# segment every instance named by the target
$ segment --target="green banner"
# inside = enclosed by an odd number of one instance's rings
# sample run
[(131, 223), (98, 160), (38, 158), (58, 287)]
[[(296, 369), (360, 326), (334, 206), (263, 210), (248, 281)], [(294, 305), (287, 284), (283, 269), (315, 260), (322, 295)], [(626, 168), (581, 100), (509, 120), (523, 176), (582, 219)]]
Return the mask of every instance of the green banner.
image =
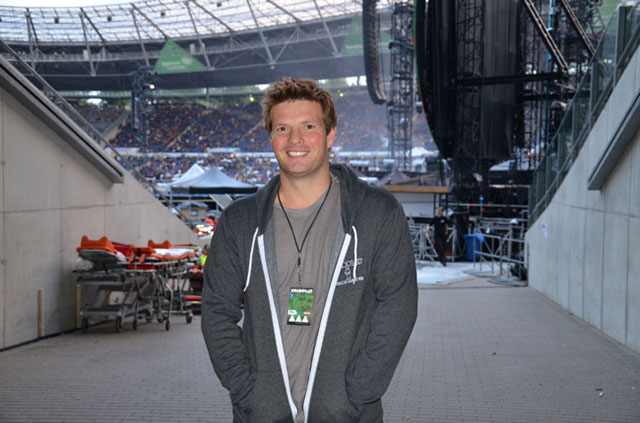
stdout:
[[(341, 52), (341, 56), (348, 56), (363, 55), (363, 40), (362, 17), (361, 15), (353, 17), (349, 30), (349, 32), (344, 42)], [(380, 31), (378, 35), (378, 47), (380, 51), (384, 51), (388, 50), (388, 46), (391, 39), (389, 35), (382, 31)]]
[(163, 48), (160, 56), (156, 63), (155, 72), (158, 74), (195, 71), (206, 70), (205, 66), (203, 65), (186, 51), (173, 41), (169, 39)]

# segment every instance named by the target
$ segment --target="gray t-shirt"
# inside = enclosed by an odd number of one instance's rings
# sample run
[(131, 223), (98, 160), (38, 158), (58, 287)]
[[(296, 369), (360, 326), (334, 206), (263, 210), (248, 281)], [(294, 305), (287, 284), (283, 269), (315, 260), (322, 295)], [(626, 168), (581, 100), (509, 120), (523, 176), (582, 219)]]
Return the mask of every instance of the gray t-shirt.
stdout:
[[(340, 219), (340, 188), (338, 180), (332, 176), (332, 183), (327, 199), (310, 230), (301, 252), (302, 284), (298, 280), (297, 249), (288, 223), (278, 202), (274, 206), (275, 240), (277, 267), (280, 322), (288, 373), (293, 399), (299, 412), (297, 421), (303, 421), (302, 405), (306, 391), (313, 352), (330, 283), (331, 274), (330, 265), (335, 235)], [(311, 323), (309, 326), (293, 325), (287, 323), (290, 288), (313, 288), (314, 298)], [(311, 206), (304, 209), (285, 209), (290, 221), (299, 247), (304, 237), (324, 198), (324, 194)]]

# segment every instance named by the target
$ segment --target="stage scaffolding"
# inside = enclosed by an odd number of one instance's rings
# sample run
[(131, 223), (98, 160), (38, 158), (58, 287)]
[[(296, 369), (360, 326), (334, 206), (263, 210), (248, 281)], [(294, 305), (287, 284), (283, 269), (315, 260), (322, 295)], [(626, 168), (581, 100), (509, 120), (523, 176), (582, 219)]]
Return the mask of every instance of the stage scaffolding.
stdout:
[(515, 111), (510, 156), (513, 161), (513, 183), (530, 184), (530, 180), (522, 180), (522, 171), (531, 172), (542, 159), (546, 145), (552, 138), (583, 75), (599, 39), (603, 26), (597, 1), (563, 0), (523, 0), (518, 3), (516, 55), (517, 71), (511, 75), (487, 75), (485, 61), (487, 57), (485, 41), (490, 28), (486, 28), (488, 6), (483, 0), (457, 0), (455, 9), (456, 57), (455, 91), (456, 95), (456, 144), (452, 159), (458, 201), (475, 201), (487, 191), (489, 168), (497, 161), (483, 153), (483, 144), (488, 142), (482, 134), (484, 87), (515, 84)]
[[(593, 53), (593, 48), (598, 42), (603, 26), (596, 1), (563, 0), (524, 0), (519, 15), (519, 74), (523, 77), (518, 83), (518, 104), (522, 105), (517, 116), (517, 121), (514, 143), (514, 158), (519, 169), (534, 169), (542, 159), (546, 145), (552, 138), (565, 112), (567, 105), (571, 100)], [(555, 59), (545, 41), (545, 37), (550, 37), (558, 48), (557, 53), (565, 64), (566, 68)], [(525, 5), (530, 4), (538, 13), (545, 27), (540, 29)]]
[(413, 10), (413, 1), (394, 1), (392, 12), (392, 40), (390, 44), (391, 58), (391, 99), (387, 103), (387, 116), (390, 136), (389, 149), (389, 156), (395, 160), (395, 166), (402, 170), (411, 170), (412, 161), (411, 159), (414, 105), (415, 104), (414, 83)]

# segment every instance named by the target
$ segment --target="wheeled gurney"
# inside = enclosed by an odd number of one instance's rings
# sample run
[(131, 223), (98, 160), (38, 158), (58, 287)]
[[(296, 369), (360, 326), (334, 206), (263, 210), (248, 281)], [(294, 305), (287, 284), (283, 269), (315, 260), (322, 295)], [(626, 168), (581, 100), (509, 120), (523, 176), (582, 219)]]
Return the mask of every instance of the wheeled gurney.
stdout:
[[(153, 309), (152, 299), (154, 295), (155, 287), (152, 275), (139, 272), (128, 268), (128, 264), (122, 252), (117, 249), (111, 241), (104, 237), (96, 241), (91, 240), (84, 235), (81, 242), (81, 246), (77, 248), (79, 257), (87, 263), (85, 268), (74, 270), (77, 275), (77, 282), (81, 287), (85, 300), (80, 312), (82, 330), (87, 332), (91, 321), (97, 319), (102, 321), (106, 318), (114, 321), (116, 331), (120, 332), (127, 317), (133, 316), (133, 328), (137, 329), (138, 317), (144, 313), (148, 321)], [(127, 247), (120, 245), (121, 251)]]
[(187, 323), (192, 323), (193, 313), (190, 307), (191, 302), (184, 299), (189, 293), (187, 273), (190, 268), (196, 264), (197, 257), (193, 246), (178, 245), (174, 246), (168, 241), (158, 244), (149, 239), (148, 246), (144, 247), (130, 247), (129, 268), (141, 272), (152, 272), (154, 278), (155, 286), (153, 301), (153, 314), (159, 323), (165, 322), (165, 329), (169, 331), (171, 324), (171, 314), (178, 314), (185, 315)]

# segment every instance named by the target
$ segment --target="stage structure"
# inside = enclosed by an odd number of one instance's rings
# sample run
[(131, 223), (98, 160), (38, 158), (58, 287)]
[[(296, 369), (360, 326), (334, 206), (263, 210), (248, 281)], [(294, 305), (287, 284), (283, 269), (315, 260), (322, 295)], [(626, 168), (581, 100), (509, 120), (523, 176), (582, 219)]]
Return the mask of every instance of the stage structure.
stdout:
[[(393, 1), (391, 17), (391, 40), (388, 47), (390, 51), (390, 70), (387, 82), (380, 62), (379, 41), (379, 24), (376, 12), (376, 0), (364, 0), (363, 5), (363, 40), (365, 69), (368, 91), (372, 100), (376, 104), (386, 104), (389, 139), (388, 153), (389, 157), (395, 160), (395, 167), (401, 170), (411, 170), (412, 160), (411, 160), (413, 121), (415, 102), (414, 82), (413, 1)], [(389, 95), (385, 95), (385, 85), (389, 86)]]
[(412, 162), (411, 158), (413, 125), (413, 117), (415, 105), (414, 80), (413, 14), (413, 3), (405, 1), (394, 1), (392, 12), (392, 40), (390, 44), (391, 54), (391, 98), (388, 104), (388, 115), (390, 138), (389, 156), (396, 161), (396, 166), (402, 170), (411, 170)]
[(131, 126), (135, 133), (136, 145), (138, 145), (142, 151), (148, 151), (149, 149), (147, 134), (148, 128), (147, 124), (149, 116), (150, 104), (152, 100), (151, 92), (155, 90), (153, 68), (149, 66), (143, 66), (134, 73), (131, 94)]
[[(429, 0), (416, 0), (416, 50), (419, 90), (427, 120), (442, 156), (450, 160), (454, 171), (454, 192), (459, 203), (477, 203), (483, 199), (490, 202), (492, 196), (488, 170), (499, 161), (511, 160), (510, 175), (506, 185), (514, 190), (525, 189), (530, 183), (531, 173), (542, 157), (545, 147), (555, 133), (568, 102), (573, 96), (600, 37), (603, 26), (599, 11), (600, 1), (559, 0)], [(512, 198), (526, 199), (526, 195), (519, 193)]]

